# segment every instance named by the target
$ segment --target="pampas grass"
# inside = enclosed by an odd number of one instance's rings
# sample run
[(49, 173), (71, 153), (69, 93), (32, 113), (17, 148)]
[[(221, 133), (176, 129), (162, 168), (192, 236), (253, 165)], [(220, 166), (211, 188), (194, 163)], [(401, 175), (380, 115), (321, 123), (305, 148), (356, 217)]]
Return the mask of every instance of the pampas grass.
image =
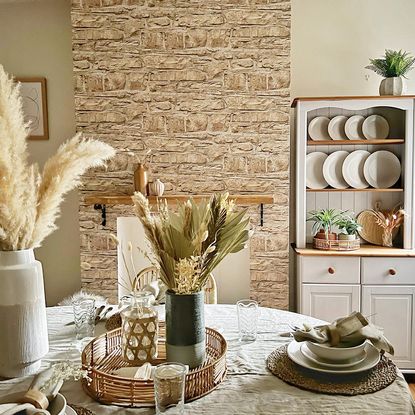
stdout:
[(39, 247), (44, 239), (56, 229), (55, 222), (60, 212), (60, 205), (65, 194), (76, 187), (80, 182), (79, 178), (86, 170), (92, 167), (102, 166), (104, 162), (115, 155), (115, 150), (110, 146), (99, 141), (85, 139), (79, 134), (60, 146), (56, 154), (47, 161), (41, 173), (36, 164), (29, 164), (26, 140), (29, 131), (28, 126), (24, 121), (19, 85), (15, 84), (0, 64), (0, 221), (0, 250), (6, 251), (27, 249)]

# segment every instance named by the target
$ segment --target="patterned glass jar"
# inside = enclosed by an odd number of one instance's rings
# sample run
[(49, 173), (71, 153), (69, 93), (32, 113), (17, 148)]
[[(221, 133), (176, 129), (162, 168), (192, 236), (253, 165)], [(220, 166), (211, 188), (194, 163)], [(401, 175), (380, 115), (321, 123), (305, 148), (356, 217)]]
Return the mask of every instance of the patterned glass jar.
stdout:
[(157, 312), (151, 304), (151, 294), (147, 292), (139, 292), (131, 296), (129, 300), (130, 304), (121, 309), (122, 327), (122, 356), (124, 360), (132, 365), (139, 365), (154, 360), (157, 356), (158, 326), (158, 316)]

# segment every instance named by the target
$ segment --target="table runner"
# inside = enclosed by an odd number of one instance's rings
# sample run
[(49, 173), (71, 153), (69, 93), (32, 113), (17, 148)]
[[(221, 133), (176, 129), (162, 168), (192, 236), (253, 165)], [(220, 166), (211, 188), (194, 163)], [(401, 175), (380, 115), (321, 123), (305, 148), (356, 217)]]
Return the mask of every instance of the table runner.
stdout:
[[(289, 415), (324, 414), (415, 414), (415, 406), (406, 383), (401, 373), (393, 384), (382, 390), (373, 394), (347, 397), (319, 394), (298, 389), (285, 383), (270, 373), (266, 368), (265, 359), (278, 346), (287, 343), (290, 339), (277, 334), (289, 330), (289, 324), (298, 325), (304, 322), (319, 325), (321, 321), (294, 313), (266, 308), (261, 308), (260, 319), (258, 326), (258, 340), (253, 343), (241, 346), (237, 340), (237, 321), (235, 305), (206, 305), (206, 324), (222, 333), (228, 342), (229, 348), (227, 356), (229, 371), (228, 376), (218, 389), (205, 397), (185, 405), (185, 413), (206, 415), (229, 414), (250, 415), (257, 414), (266, 415), (285, 414)], [(79, 353), (74, 347), (70, 348), (70, 344), (74, 344), (74, 327), (63, 325), (73, 320), (71, 307), (48, 307), (48, 321), (50, 345), (50, 351), (41, 366), (46, 367), (51, 363), (65, 359), (80, 361)], [(102, 405), (92, 400), (82, 389), (80, 383), (67, 382), (61, 390), (69, 402), (80, 405), (91, 410), (97, 415), (154, 414), (154, 408), (137, 408), (133, 409)], [(15, 379), (0, 382), (0, 396), (27, 388), (31, 379)]]

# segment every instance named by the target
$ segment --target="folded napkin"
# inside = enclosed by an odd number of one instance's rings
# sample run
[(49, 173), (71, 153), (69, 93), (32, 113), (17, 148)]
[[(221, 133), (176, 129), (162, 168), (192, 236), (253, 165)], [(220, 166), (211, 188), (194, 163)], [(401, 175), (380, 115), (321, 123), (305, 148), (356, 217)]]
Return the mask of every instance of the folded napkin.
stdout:
[(313, 327), (303, 324), (304, 328), (295, 328), (293, 334), (294, 338), (297, 342), (308, 341), (319, 343), (327, 343), (331, 346), (346, 345), (356, 345), (361, 343), (367, 339), (380, 351), (385, 351), (393, 355), (395, 349), (383, 334), (383, 329), (372, 324), (359, 312), (354, 312), (347, 317), (339, 318), (330, 324)]

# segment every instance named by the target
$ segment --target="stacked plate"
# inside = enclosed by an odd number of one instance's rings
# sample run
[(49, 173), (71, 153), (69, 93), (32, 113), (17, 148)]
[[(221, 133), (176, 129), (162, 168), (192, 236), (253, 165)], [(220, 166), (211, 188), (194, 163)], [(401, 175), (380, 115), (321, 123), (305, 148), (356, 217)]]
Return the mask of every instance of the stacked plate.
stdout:
[(336, 140), (360, 140), (365, 139), (369, 140), (380, 139), (384, 139), (388, 138), (390, 129), (388, 121), (383, 117), (379, 115), (371, 115), (367, 117), (360, 115), (354, 115), (350, 117), (340, 115), (330, 119), (328, 117), (320, 116), (313, 118), (309, 123), (308, 128), (308, 132), (310, 139), (315, 141)]
[(391, 152), (383, 150), (372, 153), (365, 150), (356, 150), (352, 152), (342, 151), (336, 151), (328, 155), (322, 152), (312, 152), (306, 155), (306, 186), (311, 189), (323, 189), (330, 185), (334, 189), (344, 189), (350, 187), (357, 189), (363, 189), (370, 186), (383, 189), (391, 187), (399, 180), (401, 173), (401, 164), (397, 156)]
[[(319, 372), (335, 374), (352, 374), (366, 371), (371, 369), (377, 365), (380, 359), (380, 355), (378, 351), (370, 342), (366, 342), (359, 346), (352, 348), (327, 348), (332, 353), (327, 356), (321, 353), (317, 354), (319, 349), (312, 347), (314, 345), (309, 342), (297, 342), (294, 340), (289, 345), (287, 351), (289, 358), (297, 364), (305, 368)], [(322, 347), (320, 344), (320, 351)]]

